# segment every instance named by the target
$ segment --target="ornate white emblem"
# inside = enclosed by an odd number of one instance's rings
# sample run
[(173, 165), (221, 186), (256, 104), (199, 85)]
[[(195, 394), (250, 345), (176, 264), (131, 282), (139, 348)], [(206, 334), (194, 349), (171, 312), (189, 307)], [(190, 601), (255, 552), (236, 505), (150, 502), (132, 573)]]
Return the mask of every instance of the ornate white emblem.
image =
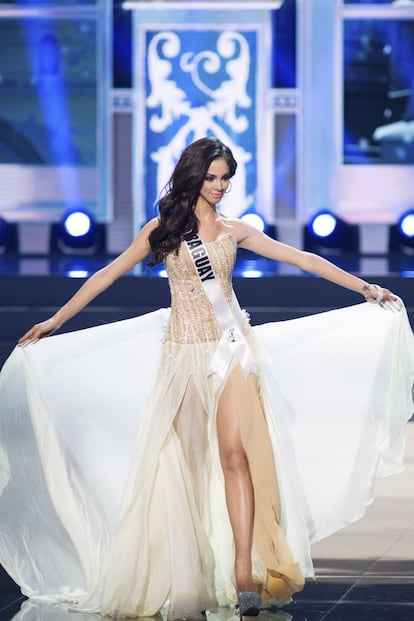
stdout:
[[(251, 57), (248, 40), (240, 32), (223, 31), (216, 40), (216, 52), (210, 49), (183, 52), (180, 37), (176, 32), (162, 31), (153, 36), (148, 47), (147, 66), (150, 91), (146, 101), (148, 120), (148, 131), (158, 134), (165, 132), (170, 141), (151, 152), (151, 158), (157, 165), (157, 189), (159, 194), (167, 181), (180, 153), (190, 141), (209, 135), (216, 136), (231, 148), (239, 166), (233, 185), (231, 197), (226, 197), (226, 212), (230, 215), (238, 215), (252, 204), (253, 196), (246, 196), (246, 163), (251, 160), (253, 154), (234, 142), (234, 134), (246, 133), (252, 124), (251, 99), (247, 89), (250, 71)], [(177, 124), (173, 135), (167, 131), (173, 124)], [(194, 30), (194, 47), (198, 33)]]

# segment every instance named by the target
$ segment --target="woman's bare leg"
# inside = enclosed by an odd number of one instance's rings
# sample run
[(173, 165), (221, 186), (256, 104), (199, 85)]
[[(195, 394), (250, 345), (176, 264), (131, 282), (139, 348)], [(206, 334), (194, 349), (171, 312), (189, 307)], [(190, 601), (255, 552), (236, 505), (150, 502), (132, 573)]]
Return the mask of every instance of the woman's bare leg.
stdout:
[(233, 372), (229, 377), (220, 399), (217, 414), (217, 429), (220, 458), (224, 476), (227, 507), (232, 528), (235, 546), (235, 573), (237, 588), (241, 591), (251, 591), (256, 589), (252, 576), (251, 555), (253, 531), (254, 501), (253, 489), (247, 457), (241, 441), (238, 418), (237, 393)]

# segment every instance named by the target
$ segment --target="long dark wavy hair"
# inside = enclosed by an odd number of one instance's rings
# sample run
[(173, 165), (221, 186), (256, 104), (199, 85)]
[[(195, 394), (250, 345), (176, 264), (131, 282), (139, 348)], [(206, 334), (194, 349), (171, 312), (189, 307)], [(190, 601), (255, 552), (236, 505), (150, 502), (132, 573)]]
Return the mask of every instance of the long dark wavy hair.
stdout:
[(174, 251), (178, 252), (179, 247), (182, 240), (189, 239), (198, 231), (198, 221), (194, 211), (207, 172), (212, 161), (218, 158), (223, 158), (229, 166), (229, 176), (232, 177), (236, 173), (237, 163), (230, 149), (216, 138), (206, 137), (193, 142), (183, 151), (170, 179), (165, 188), (165, 193), (158, 202), (159, 218), (159, 225), (149, 234), (149, 241), (152, 252), (152, 256), (149, 265), (155, 265), (163, 261), (167, 254)]

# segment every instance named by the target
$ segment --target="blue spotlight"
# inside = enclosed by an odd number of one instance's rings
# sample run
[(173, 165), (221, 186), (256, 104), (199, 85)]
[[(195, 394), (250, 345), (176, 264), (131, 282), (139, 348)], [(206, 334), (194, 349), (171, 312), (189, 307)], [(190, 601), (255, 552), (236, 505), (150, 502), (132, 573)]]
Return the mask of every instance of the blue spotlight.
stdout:
[(414, 238), (414, 210), (411, 210), (401, 215), (398, 225), (401, 234), (408, 238)]
[(73, 210), (65, 215), (63, 221), (63, 226), (65, 231), (69, 236), (77, 238), (82, 237), (90, 233), (94, 225), (92, 217), (84, 210)]
[(264, 232), (267, 227), (266, 221), (264, 219), (258, 212), (254, 211), (248, 211), (242, 214), (240, 219), (254, 228), (260, 231), (260, 232)]
[(304, 249), (308, 251), (324, 255), (339, 255), (345, 253), (359, 254), (359, 229), (358, 225), (351, 224), (344, 221), (328, 210), (322, 210), (312, 216), (309, 222), (304, 229)]
[(257, 269), (245, 268), (247, 269), (242, 269), (241, 274), (242, 277), (247, 278), (261, 278), (264, 274), (262, 270), (258, 269)]
[(337, 219), (335, 215), (327, 211), (323, 211), (316, 214), (310, 221), (309, 226), (312, 231), (317, 237), (324, 238), (328, 237), (333, 234), (337, 226)]
[(90, 275), (90, 271), (85, 269), (71, 269), (66, 272), (66, 276), (70, 277), (71, 278), (86, 278)]
[(105, 225), (95, 223), (93, 218), (89, 212), (82, 208), (75, 208), (65, 213), (60, 223), (52, 225), (51, 229), (50, 244), (51, 252), (54, 253), (70, 255), (88, 255), (100, 253), (105, 253), (106, 241), (106, 234)]
[(397, 223), (390, 226), (389, 231), (389, 239), (388, 243), (389, 257), (389, 267), (390, 271), (409, 271), (414, 269), (414, 209), (410, 209), (401, 215)]

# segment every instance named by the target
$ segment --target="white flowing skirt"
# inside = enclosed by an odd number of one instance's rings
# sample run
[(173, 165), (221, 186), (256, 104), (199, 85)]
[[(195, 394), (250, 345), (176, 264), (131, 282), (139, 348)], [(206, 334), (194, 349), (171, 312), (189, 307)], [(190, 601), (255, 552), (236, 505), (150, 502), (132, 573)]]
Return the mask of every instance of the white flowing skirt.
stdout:
[[(28, 597), (52, 599), (86, 611), (127, 616), (152, 616), (168, 601), (171, 618), (230, 603), (234, 598), (232, 536), (225, 502), (223, 478), (219, 463), (214, 417), (223, 382), (208, 370), (215, 344), (179, 345), (161, 342), (170, 311), (162, 310), (137, 318), (44, 339), (34, 345), (13, 350), (0, 375), (0, 562)], [(306, 577), (313, 576), (309, 545), (362, 516), (372, 498), (373, 478), (400, 471), (404, 456), (404, 425), (412, 414), (412, 385), (414, 374), (414, 340), (404, 308), (399, 314), (366, 303), (291, 321), (255, 326), (251, 340), (258, 364), (261, 390), (277, 475), (282, 510), (281, 524), (294, 559)], [(206, 420), (186, 420), (189, 443), (201, 441), (194, 453), (197, 493), (174, 425), (185, 399), (200, 406)], [(258, 580), (262, 579), (260, 562), (254, 568)]]

